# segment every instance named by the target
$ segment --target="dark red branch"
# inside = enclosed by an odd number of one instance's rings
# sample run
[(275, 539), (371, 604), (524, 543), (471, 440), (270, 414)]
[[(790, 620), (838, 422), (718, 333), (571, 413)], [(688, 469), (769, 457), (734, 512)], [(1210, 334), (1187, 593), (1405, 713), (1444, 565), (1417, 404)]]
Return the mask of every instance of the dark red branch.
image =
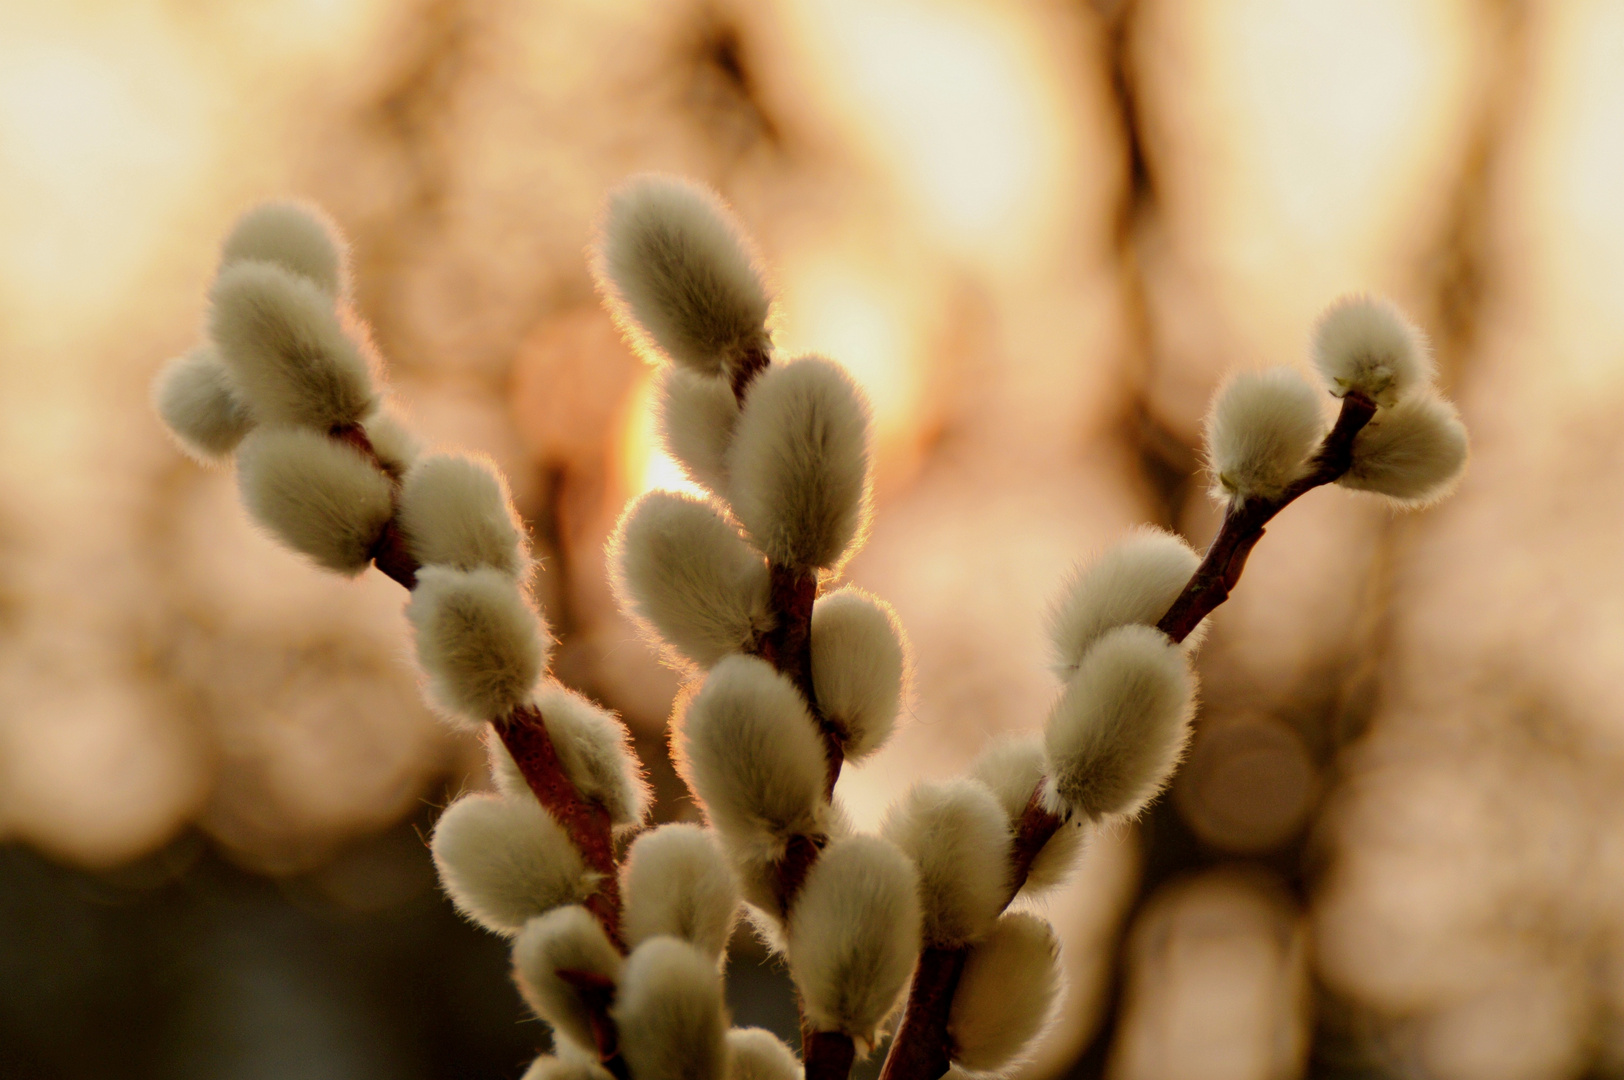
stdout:
[(948, 1071), (951, 1061), (951, 1042), (948, 1031), (952, 1001), (968, 957), (969, 949), (927, 947), (921, 952), (910, 989), (906, 1010), (881, 1073), (880, 1080), (905, 1080), (916, 1077), (939, 1077)]
[(802, 1054), (804, 1066), (804, 1080), (846, 1080), (855, 1060), (855, 1044), (850, 1037), (838, 1032), (808, 1032), (803, 1032)]
[(556, 973), (560, 979), (572, 987), (589, 1012), (589, 1021), (599, 1061), (618, 1080), (629, 1080), (629, 1070), (618, 1049), (618, 1029), (610, 1013), (615, 1001), (617, 989), (614, 979), (596, 972), (560, 968)]

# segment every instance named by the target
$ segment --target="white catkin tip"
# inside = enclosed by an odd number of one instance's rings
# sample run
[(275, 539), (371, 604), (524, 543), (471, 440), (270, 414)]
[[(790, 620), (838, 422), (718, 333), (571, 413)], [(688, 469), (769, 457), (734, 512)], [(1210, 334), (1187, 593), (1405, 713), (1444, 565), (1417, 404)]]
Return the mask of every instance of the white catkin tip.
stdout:
[(526, 923), (513, 946), (514, 977), (523, 997), (538, 1016), (552, 1024), (558, 1032), (581, 1047), (594, 1047), (591, 1010), (572, 984), (559, 976), (560, 971), (581, 972), (619, 982), (623, 960), (597, 920), (584, 908), (574, 905), (557, 908)]
[(605, 807), (614, 825), (625, 826), (640, 823), (648, 810), (649, 794), (637, 759), (630, 745), (628, 729), (615, 715), (550, 679), (535, 693), (534, 704), (542, 716), (565, 773), (582, 797)]
[(211, 291), (210, 334), (251, 411), (264, 422), (308, 427), (323, 432), (361, 421), (375, 404), (371, 367), (366, 350), (344, 331), (330, 297), (311, 281), (268, 262), (246, 261), (227, 265)]
[(1056, 672), (1064, 679), (1070, 677), (1091, 645), (1106, 631), (1122, 625), (1138, 624), (1154, 626), (1166, 614), (1200, 564), (1200, 558), (1182, 538), (1157, 528), (1144, 526), (1088, 564), (1072, 571), (1048, 614), (1048, 631), (1054, 650)]
[(620, 1036), (620, 1048), (635, 1080), (724, 1080), (727, 1061), (726, 1033), (728, 1022), (721, 982), (714, 958), (673, 937), (655, 937), (636, 947), (625, 962), (613, 1014)]
[(747, 354), (766, 351), (770, 299), (749, 240), (719, 198), (704, 186), (673, 177), (647, 174), (632, 179), (610, 194), (593, 251), (592, 268), (599, 287), (618, 323), (641, 347), (653, 349), (697, 373), (712, 375), (732, 371)]
[(1194, 708), (1193, 678), (1185, 654), (1157, 629), (1141, 626), (1124, 626), (1105, 634), (1090, 650), (1050, 714), (1044, 735), (1053, 795), (1071, 811), (1093, 820), (1109, 815), (1135, 815), (1162, 789), (1175, 769), (1186, 744)]
[(988, 931), (1010, 898), (1010, 821), (998, 799), (982, 784), (963, 779), (915, 784), (888, 812), (881, 833), (913, 860), (918, 873), (925, 945), (952, 948), (977, 940)]
[(577, 903), (590, 892), (585, 864), (564, 830), (529, 793), (519, 798), (476, 793), (461, 797), (447, 808), (435, 826), (430, 846), (442, 885), (461, 914), (492, 932), (508, 936), (516, 935), (529, 919), (562, 905)]
[(166, 363), (154, 380), (152, 398), (156, 411), (184, 450), (195, 459), (205, 464), (218, 462), (232, 453), (254, 425), (254, 419), (213, 346), (203, 345)]
[(659, 374), (655, 409), (662, 443), (690, 479), (724, 498), (727, 490), (726, 455), (740, 410), (729, 380), (723, 377), (698, 375), (684, 368), (672, 366), (663, 368)]
[(398, 519), (410, 551), (420, 563), (449, 566), (462, 571), (488, 567), (519, 578), (529, 566), (524, 541), (503, 479), (491, 463), (462, 455), (434, 454), (420, 459), (407, 473), (399, 495)]
[(363, 429), (386, 472), (397, 480), (403, 477), (417, 459), (421, 448), (418, 439), (400, 417), (387, 407), (378, 406), (361, 421)]
[(728, 451), (729, 495), (735, 514), (757, 546), (775, 562), (798, 569), (826, 568), (838, 565), (864, 526), (868, 494), (870, 409), (865, 396), (841, 366), (825, 358), (810, 356), (766, 368), (751, 384)]
[(286, 545), (326, 568), (348, 574), (357, 574), (367, 567), (371, 552), (393, 513), (393, 492), (388, 478), (359, 450), (317, 432), (296, 428), (258, 428), (245, 436), (238, 451), (238, 481), (241, 497), (251, 516)]
[(739, 913), (740, 887), (737, 875), (713, 833), (690, 823), (666, 824), (640, 836), (629, 848), (622, 870), (625, 934), (633, 946), (662, 935), (684, 939), (716, 961), (723, 955)]
[(1357, 391), (1383, 407), (1394, 405), (1413, 389), (1426, 385), (1434, 373), (1426, 336), (1405, 318), (1397, 306), (1384, 298), (1351, 294), (1336, 301), (1318, 318), (1313, 332), (1312, 353), (1314, 364), (1329, 390), (1338, 398)]
[(666, 491), (650, 491), (626, 511), (609, 543), (615, 593), (622, 609), (638, 621), (645, 634), (665, 646), (669, 658), (707, 668), (725, 656), (746, 650), (774, 624), (769, 603), (769, 578), (765, 561), (738, 534), (735, 528), (708, 502)]
[(535, 1059), (520, 1080), (612, 1080), (612, 1075), (600, 1065), (584, 1056), (576, 1055), (562, 1057), (551, 1055), (543, 1055)]
[[(988, 788), (1000, 803), (1013, 832), (1036, 792), (1043, 799), (1047, 762), (1042, 741), (1036, 738), (1002, 740), (994, 744), (978, 758), (969, 771), (970, 777)], [(1074, 819), (1063, 823), (1032, 861), (1019, 895), (1031, 896), (1063, 883), (1073, 869), (1082, 850), (1085, 834), (1082, 821)]]
[(950, 1010), (948, 1030), (954, 1063), (966, 1071), (983, 1073), (1005, 1070), (1017, 1060), (1053, 1017), (1063, 991), (1058, 942), (1048, 922), (1029, 913), (1009, 913), (1000, 918), (987, 938), (973, 946), (966, 961)]
[(1219, 391), (1205, 422), (1206, 454), (1213, 478), (1212, 495), (1217, 500), (1278, 496), (1303, 470), (1309, 456), (1326, 430), (1319, 392), (1297, 372), (1283, 367), (1233, 375)]
[(1419, 393), (1405, 398), (1392, 408), (1379, 411), (1354, 440), (1352, 467), (1337, 482), (1345, 487), (1380, 494), (1405, 507), (1423, 506), (1449, 495), (1462, 473), (1469, 453), (1466, 429), (1453, 405), (1430, 393)]
[(449, 568), (427, 566), (420, 569), (406, 613), (414, 629), (418, 662), (427, 676), (430, 700), (450, 718), (459, 718), (476, 723), (499, 719), (529, 698), (546, 663), (551, 638), (511, 577), (494, 570), (457, 571)]
[(732, 1028), (727, 1034), (728, 1063), (727, 1080), (801, 1080), (804, 1071), (799, 1060), (792, 1050), (771, 1032), (760, 1028)]
[(687, 707), (676, 740), (679, 768), (715, 826), (730, 842), (757, 851), (777, 851), (794, 834), (821, 834), (827, 770), (824, 743), (797, 689), (790, 680), (756, 657), (730, 656), (716, 665)]
[(811, 671), (815, 697), (826, 718), (842, 733), (845, 759), (855, 762), (879, 749), (888, 740), (905, 697), (910, 671), (909, 654), (902, 628), (890, 606), (850, 586), (817, 599), (810, 622)]
[(878, 1027), (892, 1010), (911, 973), (920, 948), (922, 924), (916, 871), (906, 856), (892, 844), (878, 838), (859, 835), (831, 842), (809, 872), (790, 914), (787, 951), (791, 976), (803, 999), (806, 1019), (813, 1031), (840, 1031), (869, 1046)]
[(233, 263), (248, 260), (272, 263), (312, 281), (331, 297), (337, 297), (346, 289), (347, 278), (345, 245), (340, 233), (325, 213), (313, 206), (291, 201), (278, 201), (261, 204), (240, 217), (222, 246), (221, 271)]

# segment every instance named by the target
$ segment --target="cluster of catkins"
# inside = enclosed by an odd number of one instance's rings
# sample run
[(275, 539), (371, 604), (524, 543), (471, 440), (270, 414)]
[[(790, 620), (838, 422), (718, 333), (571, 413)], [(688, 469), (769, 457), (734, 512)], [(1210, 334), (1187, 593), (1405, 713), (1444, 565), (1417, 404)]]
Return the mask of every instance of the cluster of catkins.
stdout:
[[(871, 836), (852, 827), (833, 794), (840, 767), (883, 746), (908, 698), (909, 650), (893, 610), (857, 588), (828, 588), (866, 529), (870, 480), (870, 412), (860, 388), (830, 359), (774, 357), (767, 328), (771, 300), (750, 243), (710, 192), (674, 178), (639, 177), (611, 196), (593, 263), (607, 301), (636, 345), (660, 367), (659, 417), (665, 446), (707, 497), (651, 491), (627, 509), (611, 541), (619, 602), (689, 679), (672, 726), (673, 753), (707, 823), (646, 827), (647, 792), (621, 722), (546, 674), (551, 638), (526, 593), (531, 561), (502, 478), (485, 460), (423, 451), (383, 401), (377, 358), (348, 306), (342, 242), (320, 216), (296, 204), (270, 204), (243, 217), (226, 242), (211, 297), (206, 344), (162, 370), (155, 405), (184, 446), (204, 461), (235, 457), (241, 496), (251, 515), (280, 541), (330, 570), (356, 575), (372, 563), (412, 591), (406, 609), (430, 701), (451, 721), (485, 731), (496, 792), (464, 794), (442, 814), (431, 843), (443, 886), (464, 916), (513, 941), (514, 978), (529, 1005), (554, 1028), (554, 1050), (531, 1065), (528, 1080), (793, 1080), (804, 1064), (770, 1032), (730, 1028), (721, 982), (727, 944), (742, 910), (786, 962), (801, 1004), (807, 1073), (840, 1077), (895, 1024), (914, 978), (899, 1042), (933, 1036), (945, 1044), (909, 1058), (980, 1073), (1008, 1069), (1053, 1015), (1062, 987), (1054, 932), (1042, 918), (1008, 905), (1061, 880), (1079, 850), (1086, 825), (1137, 813), (1165, 784), (1184, 749), (1194, 708), (1193, 635), (1177, 642), (1155, 625), (1197, 574), (1199, 556), (1173, 534), (1144, 529), (1073, 577), (1050, 615), (1057, 670), (1065, 683), (1041, 738), (997, 744), (963, 778), (915, 785)], [(1343, 483), (1410, 500), (1431, 496), (1459, 470), (1465, 440), (1451, 409), (1428, 390), (1424, 344), (1388, 306), (1359, 300), (1334, 309), (1319, 327), (1317, 359), (1334, 393), (1369, 397), (1380, 413), (1359, 438)], [(1319, 394), (1291, 372), (1241, 376), (1220, 397), (1209, 425), (1209, 455), (1224, 499), (1277, 498), (1307, 466), (1326, 427)]]

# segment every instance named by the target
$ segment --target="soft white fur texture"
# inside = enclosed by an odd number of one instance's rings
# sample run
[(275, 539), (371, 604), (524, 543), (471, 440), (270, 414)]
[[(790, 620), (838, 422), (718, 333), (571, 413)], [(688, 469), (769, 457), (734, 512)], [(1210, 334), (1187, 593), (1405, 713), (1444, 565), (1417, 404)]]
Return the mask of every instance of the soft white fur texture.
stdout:
[(729, 1057), (727, 1080), (800, 1080), (804, 1071), (798, 1058), (786, 1045), (771, 1032), (761, 1028), (748, 1027), (729, 1029), (726, 1038)]
[(522, 577), (530, 566), (525, 545), (504, 479), (490, 462), (462, 455), (434, 454), (419, 459), (406, 475), (399, 496), (397, 518), (412, 554), (423, 564), (443, 565), (464, 571), (487, 566), (515, 577)]
[(1396, 305), (1381, 297), (1349, 295), (1333, 303), (1318, 319), (1313, 332), (1312, 352), (1314, 364), (1332, 393), (1339, 398), (1351, 391), (1359, 391), (1383, 407), (1394, 405), (1412, 390), (1428, 384), (1434, 371), (1426, 336), (1407, 319)]
[(335, 427), (359, 422), (376, 404), (368, 349), (348, 335), (333, 307), (333, 299), (310, 280), (267, 262), (246, 261), (227, 265), (211, 290), (210, 334), (252, 413), (263, 422), (308, 427), (325, 433)]
[(632, 951), (623, 968), (617, 999), (612, 1011), (620, 1036), (620, 1048), (635, 1080), (724, 1080), (728, 1060), (726, 1033), (729, 1023), (719, 974), (714, 958), (684, 941), (660, 935), (643, 942)]
[(727, 490), (726, 456), (739, 413), (738, 403), (729, 381), (726, 377), (698, 375), (682, 367), (668, 366), (660, 370), (655, 409), (662, 443), (690, 479), (725, 498)]
[(387, 406), (379, 405), (362, 420), (363, 429), (386, 472), (398, 481), (403, 477), (419, 456), (421, 446), (416, 436), (399, 416)]
[(371, 552), (393, 513), (393, 492), (389, 480), (360, 450), (316, 432), (298, 428), (258, 428), (247, 434), (238, 450), (238, 483), (241, 496), (251, 516), (287, 546), (306, 555), (325, 568), (354, 575), (367, 568)]
[(969, 779), (918, 783), (888, 810), (881, 833), (912, 860), (918, 873), (925, 945), (956, 948), (979, 939), (988, 931), (1012, 895), (1010, 877), (1010, 845), (1012, 837), (1009, 819), (998, 799), (983, 785)]
[(1059, 942), (1047, 921), (1028, 913), (1010, 913), (1003, 916), (986, 939), (972, 946), (950, 1010), (948, 1033), (953, 1046), (953, 1062), (965, 1071), (981, 1073), (1003, 1071), (1014, 1065), (1052, 1018), (1063, 994), (1064, 978), (1059, 966)]
[(600, 1065), (582, 1055), (571, 1054), (566, 1056), (543, 1055), (536, 1058), (522, 1076), (520, 1080), (612, 1080), (612, 1075)]
[(731, 370), (746, 353), (767, 349), (770, 300), (752, 245), (717, 195), (700, 185), (670, 176), (646, 174), (631, 179), (610, 194), (593, 252), (592, 269), (600, 289), (622, 329), (643, 349), (651, 348), (699, 374), (715, 375)]
[(1216, 500), (1239, 499), (1251, 496), (1276, 497), (1302, 473), (1306, 462), (1326, 430), (1320, 393), (1297, 372), (1286, 367), (1234, 374), (1219, 391), (1204, 423), (1208, 466), (1213, 478), (1212, 495)]
[(202, 464), (217, 463), (230, 455), (254, 426), (254, 419), (214, 348), (205, 344), (165, 364), (154, 381), (152, 399), (155, 408), (183, 450)]
[(590, 1012), (574, 987), (556, 974), (561, 970), (586, 972), (620, 980), (623, 960), (599, 923), (584, 907), (572, 905), (558, 908), (528, 921), (513, 945), (514, 977), (523, 997), (538, 1016), (552, 1024), (558, 1032), (581, 1047), (594, 1047)]
[(640, 824), (648, 809), (649, 795), (639, 763), (631, 747), (629, 730), (615, 715), (556, 682), (547, 679), (532, 699), (542, 716), (566, 774), (582, 797), (603, 806), (617, 827)]
[(346, 245), (339, 231), (324, 212), (312, 205), (291, 201), (274, 201), (252, 208), (239, 218), (222, 246), (221, 269), (244, 260), (270, 262), (310, 280), (331, 297), (337, 297), (347, 290)]
[[(1054, 648), (1056, 673), (1067, 680), (1076, 670), (1088, 648), (1105, 632), (1120, 625), (1139, 624), (1154, 626), (1171, 607), (1199, 565), (1201, 559), (1183, 539), (1159, 528), (1144, 526), (1088, 564), (1077, 567), (1069, 575), (1048, 615), (1048, 632)], [(1187, 649), (1205, 625), (1205, 621), (1185, 642)]]
[(551, 642), (537, 615), (510, 576), (488, 568), (470, 571), (428, 566), (421, 568), (406, 613), (414, 629), (418, 662), (427, 676), (430, 700), (449, 717), (477, 723), (498, 720), (529, 698), (546, 663)]
[(823, 827), (823, 793), (827, 772), (824, 743), (799, 693), (789, 679), (758, 658), (736, 654), (717, 663), (685, 711), (675, 739), (679, 768), (715, 826), (742, 857), (780, 853), (785, 841), (796, 834), (820, 834)]
[(820, 357), (810, 356), (766, 368), (751, 384), (728, 451), (729, 498), (735, 513), (754, 542), (772, 561), (798, 569), (829, 568), (840, 563), (864, 525), (868, 500), (870, 410), (866, 397), (840, 365)]
[(658, 935), (676, 937), (688, 942), (719, 962), (737, 921), (741, 897), (737, 875), (713, 833), (693, 824), (671, 823), (643, 834), (631, 845), (621, 869), (625, 935), (633, 946)]
[(907, 698), (911, 672), (910, 654), (902, 627), (891, 606), (851, 586), (820, 597), (815, 603), (810, 625), (813, 692), (824, 716), (842, 732), (845, 758), (856, 763), (884, 745), (894, 728), (899, 711)]
[(708, 667), (729, 654), (744, 651), (774, 624), (769, 604), (769, 579), (766, 564), (710, 502), (659, 490), (647, 493), (624, 513), (608, 546), (614, 587), (621, 608), (638, 621), (646, 636), (665, 647), (668, 659)]
[[(969, 775), (976, 781), (986, 786), (998, 800), (1008, 818), (1012, 834), (1035, 792), (1043, 799), (1047, 761), (1042, 741), (1036, 738), (1000, 740), (988, 748), (971, 767)], [(1074, 868), (1085, 841), (1085, 825), (1081, 819), (1072, 819), (1063, 823), (1034, 859), (1019, 895), (1031, 896), (1063, 883)]]
[(787, 954), (791, 976), (802, 997), (806, 1021), (814, 1031), (840, 1031), (856, 1039), (863, 1051), (874, 1042), (877, 1027), (892, 1010), (912, 971), (920, 947), (922, 926), (917, 873), (908, 858), (892, 844), (875, 837), (858, 835), (831, 842), (810, 870), (789, 916)]
[(517, 934), (529, 919), (561, 905), (577, 903), (589, 894), (590, 884), (584, 862), (563, 828), (527, 793), (517, 797), (469, 793), (451, 804), (436, 823), (430, 845), (441, 882), (459, 912), (494, 933), (510, 936)]
[(1390, 408), (1379, 411), (1354, 440), (1352, 468), (1338, 481), (1344, 487), (1381, 494), (1403, 507), (1422, 507), (1448, 496), (1461, 477), (1468, 455), (1468, 436), (1455, 406), (1432, 393), (1414, 393)]
[(1185, 654), (1157, 629), (1137, 625), (1120, 627), (1105, 634), (1092, 647), (1050, 714), (1044, 736), (1053, 793), (1071, 811), (1095, 820), (1108, 815), (1135, 815), (1167, 784), (1186, 746), (1194, 705), (1193, 678)]

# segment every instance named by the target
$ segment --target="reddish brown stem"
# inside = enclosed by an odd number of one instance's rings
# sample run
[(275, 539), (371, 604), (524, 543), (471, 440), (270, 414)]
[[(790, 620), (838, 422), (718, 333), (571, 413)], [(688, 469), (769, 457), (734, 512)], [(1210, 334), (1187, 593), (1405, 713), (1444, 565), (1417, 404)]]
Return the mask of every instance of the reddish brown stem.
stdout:
[(613, 979), (598, 972), (560, 969), (556, 973), (560, 979), (570, 985), (589, 1011), (589, 1021), (598, 1058), (609, 1072), (620, 1080), (627, 1080), (630, 1072), (618, 1049), (618, 1030), (610, 1013), (616, 997), (617, 988)]
[(952, 1001), (968, 956), (968, 948), (925, 947), (921, 952), (911, 985), (905, 1013), (881, 1072), (881, 1080), (901, 1080), (912, 1077), (940, 1077), (950, 1068), (952, 1047), (948, 1030)]
[(803, 1032), (802, 1054), (804, 1066), (804, 1080), (845, 1080), (855, 1060), (855, 1045), (851, 1037), (837, 1032), (808, 1032)]

